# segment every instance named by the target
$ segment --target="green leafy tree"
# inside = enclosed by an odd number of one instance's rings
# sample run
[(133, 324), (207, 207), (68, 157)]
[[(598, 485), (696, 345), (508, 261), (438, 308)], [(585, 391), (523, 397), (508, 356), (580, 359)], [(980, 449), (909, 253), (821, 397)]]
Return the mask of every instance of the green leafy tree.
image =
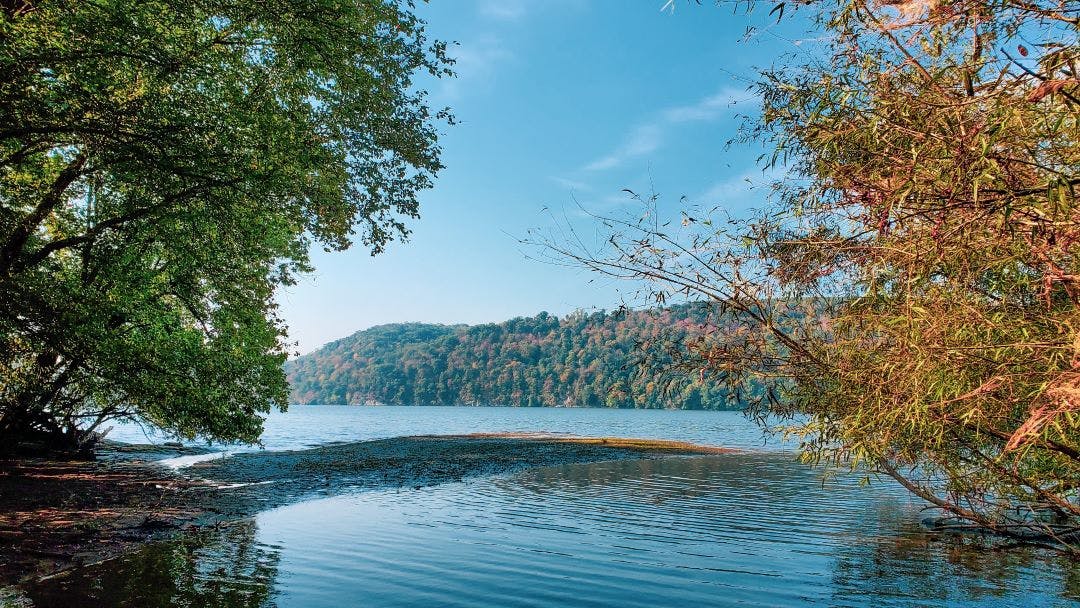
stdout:
[(432, 113), (412, 79), (420, 72), (437, 78), (451, 74), (443, 43), (429, 43), (411, 5), (377, 0), (176, 1), (96, 0), (17, 0), (0, 3), (0, 446), (32, 438), (77, 446), (93, 439), (100, 425), (114, 418), (136, 418), (186, 437), (256, 442), (261, 429), (261, 413), (286, 404), (285, 329), (274, 304), (274, 291), (308, 268), (308, 248), (344, 249), (356, 241), (376, 253), (408, 231), (403, 221), (417, 215), (417, 195), (440, 168), (436, 125), (453, 120), (444, 112)]
[(607, 218), (614, 250), (590, 250), (554, 242), (552, 248), (600, 272), (649, 282), (658, 300), (684, 296), (709, 299), (724, 320), (683, 353), (682, 369), (724, 382), (761, 414), (790, 418), (792, 431), (802, 436), (807, 460), (887, 474), (958, 522), (1080, 552), (1080, 213), (1075, 192), (1080, 182), (1080, 11), (1075, 3), (1037, 0), (810, 0), (775, 4), (774, 11), (811, 10), (821, 28), (826, 52), (808, 63), (803, 57), (764, 73), (758, 87), (764, 111), (744, 134), (773, 148), (763, 164), (781, 173), (771, 207), (755, 217), (730, 220), (717, 210), (692, 210), (668, 225), (650, 196), (644, 220)]

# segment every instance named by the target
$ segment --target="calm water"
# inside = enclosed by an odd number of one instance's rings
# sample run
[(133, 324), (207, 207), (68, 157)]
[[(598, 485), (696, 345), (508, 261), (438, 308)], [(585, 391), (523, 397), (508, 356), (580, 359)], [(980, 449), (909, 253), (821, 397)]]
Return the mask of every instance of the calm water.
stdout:
[[(447, 407), (440, 406), (422, 407), (294, 406), (286, 413), (272, 412), (265, 421), (262, 442), (265, 449), (274, 450), (304, 449), (328, 443), (362, 441), (412, 435), (453, 435), (474, 433), (527, 432), (563, 433), (581, 436), (603, 437), (607, 436), (678, 440), (700, 444), (753, 449), (795, 449), (797, 444), (783, 441), (776, 435), (768, 435), (737, 412), (641, 410), (622, 410), (575, 408)], [(168, 439), (138, 426), (120, 424), (109, 433), (109, 439), (133, 443), (160, 442)], [(216, 457), (212, 454), (184, 456), (161, 461), (168, 466), (179, 467)], [(211, 448), (225, 454), (255, 450), (259, 447), (218, 445)]]
[[(342, 606), (956, 606), (1066, 606), (1080, 598), (1080, 571), (1064, 560), (1030, 550), (991, 551), (926, 532), (919, 526), (920, 506), (884, 480), (863, 488), (852, 475), (823, 481), (817, 472), (795, 463), (789, 453), (767, 452), (569, 465), (414, 490), (373, 491), (309, 501), (262, 513), (252, 520), (162, 544), (40, 584), (30, 592), (37, 606), (337, 607)], [(621, 422), (609, 412), (566, 410), (492, 410), (434, 408), (397, 412), (397, 408), (317, 409), (298, 415), (303, 429), (274, 435), (287, 445), (312, 437), (321, 420), (334, 439), (375, 430), (342, 430), (344, 422), (393, 411), (394, 434), (511, 430), (573, 431), (583, 434), (650, 436), (749, 446), (756, 431), (733, 415), (692, 412), (634, 412)], [(480, 428), (464, 429), (448, 420), (455, 411)], [(433, 411), (449, 428), (435, 429), (423, 418)], [(574, 415), (590, 421), (588, 429), (565, 427)], [(646, 420), (663, 428), (642, 426)]]

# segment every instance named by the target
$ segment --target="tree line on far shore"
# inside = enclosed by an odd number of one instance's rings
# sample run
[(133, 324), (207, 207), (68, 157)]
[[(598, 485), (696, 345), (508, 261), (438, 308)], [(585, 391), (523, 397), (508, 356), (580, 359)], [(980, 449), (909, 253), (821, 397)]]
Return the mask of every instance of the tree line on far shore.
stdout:
[(718, 384), (699, 377), (672, 372), (678, 350), (707, 332), (711, 310), (706, 305), (683, 305), (658, 311), (575, 312), (560, 319), (543, 311), (536, 316), (480, 325), (391, 324), (373, 327), (327, 345), (285, 365), (292, 389), (291, 402), (302, 404), (483, 405), (633, 408), (736, 409), (739, 401)]

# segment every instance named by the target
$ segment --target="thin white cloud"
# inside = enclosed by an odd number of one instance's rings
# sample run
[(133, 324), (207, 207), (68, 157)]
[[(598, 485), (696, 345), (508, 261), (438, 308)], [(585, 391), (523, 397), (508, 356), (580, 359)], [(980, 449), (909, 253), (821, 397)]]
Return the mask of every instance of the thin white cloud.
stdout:
[(469, 43), (457, 45), (448, 50), (455, 61), (454, 67), (457, 77), (443, 80), (441, 90), (442, 97), (449, 101), (457, 100), (467, 91), (474, 91), (488, 89), (494, 84), (498, 65), (511, 60), (514, 56), (505, 46), (500, 39), (492, 36), (482, 36)]
[(565, 208), (563, 212), (577, 218), (594, 218), (598, 216), (603, 216), (638, 206), (639, 202), (631, 195), (627, 193), (620, 193), (596, 198), (591, 198), (580, 201), (575, 200), (574, 206)]
[(598, 200), (599, 206), (596, 210), (601, 210), (603, 211), (620, 208), (637, 206), (640, 202), (634, 196), (627, 193), (623, 193), (615, 195), (610, 195)]
[(715, 183), (701, 193), (689, 199), (704, 205), (721, 205), (726, 206), (731, 203), (744, 201), (752, 195), (763, 202), (765, 198), (765, 189), (783, 174), (781, 169), (763, 170), (756, 169), (749, 169), (738, 175), (728, 177)]
[(481, 0), (478, 7), (478, 11), (481, 16), (498, 21), (519, 21), (527, 14), (527, 3), (523, 0)]
[(551, 180), (568, 189), (578, 191), (590, 191), (593, 189), (591, 185), (587, 183), (557, 176), (552, 176)]
[(690, 105), (670, 107), (658, 113), (658, 119), (636, 126), (621, 144), (609, 153), (585, 165), (582, 170), (593, 172), (611, 169), (622, 165), (628, 161), (654, 152), (661, 146), (672, 128), (692, 122), (710, 122), (724, 117), (737, 107), (753, 100), (753, 96), (745, 91), (732, 88), (725, 88)]
[(672, 107), (663, 112), (664, 121), (675, 124), (697, 121), (711, 121), (717, 119), (731, 110), (754, 99), (752, 95), (745, 91), (731, 88), (726, 88), (713, 95), (707, 97), (692, 105)]
[(477, 0), (477, 13), (482, 17), (491, 21), (498, 21), (510, 23), (521, 22), (526, 18), (542, 12), (550, 12), (554, 10), (565, 12), (570, 11), (577, 12), (589, 8), (589, 0)]
[(664, 135), (662, 125), (651, 123), (638, 126), (633, 130), (624, 143), (610, 153), (590, 163), (584, 167), (584, 171), (599, 171), (614, 168), (631, 159), (649, 154), (656, 150), (662, 142)]

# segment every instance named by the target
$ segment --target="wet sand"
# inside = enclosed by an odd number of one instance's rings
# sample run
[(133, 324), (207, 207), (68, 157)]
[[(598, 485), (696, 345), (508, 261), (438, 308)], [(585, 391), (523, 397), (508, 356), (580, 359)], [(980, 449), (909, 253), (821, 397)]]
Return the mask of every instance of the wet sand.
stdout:
[(517, 471), (527, 468), (600, 461), (730, 452), (734, 450), (675, 442), (613, 438), (585, 438), (532, 434), (486, 434), (457, 436), (419, 436), (330, 445), (306, 450), (246, 453), (205, 461), (174, 471), (154, 463), (161, 458), (201, 453), (196, 448), (106, 445), (95, 462), (24, 459), (0, 461), (0, 587), (53, 574), (72, 567), (113, 557), (144, 543), (166, 538), (184, 531), (240, 519), (264, 510), (306, 499), (374, 488), (425, 486)]

